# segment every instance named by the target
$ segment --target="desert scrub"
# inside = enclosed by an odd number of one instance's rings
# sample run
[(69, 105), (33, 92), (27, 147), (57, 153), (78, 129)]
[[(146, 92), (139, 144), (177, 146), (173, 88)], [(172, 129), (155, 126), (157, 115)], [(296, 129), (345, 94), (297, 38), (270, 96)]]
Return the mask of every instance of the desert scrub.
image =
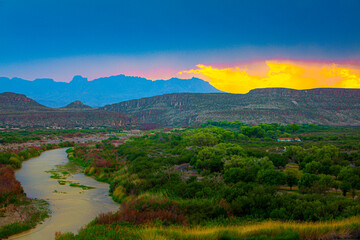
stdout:
[(126, 202), (132, 199), (132, 197), (127, 195), (123, 186), (120, 185), (119, 184), (111, 194), (112, 198), (115, 202), (121, 203)]

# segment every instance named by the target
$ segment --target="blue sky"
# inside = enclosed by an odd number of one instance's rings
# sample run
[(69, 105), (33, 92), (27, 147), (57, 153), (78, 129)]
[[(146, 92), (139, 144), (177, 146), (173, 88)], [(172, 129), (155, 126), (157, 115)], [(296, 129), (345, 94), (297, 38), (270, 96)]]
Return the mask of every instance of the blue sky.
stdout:
[(360, 0), (311, 0), (292, 1), (238, 0), (185, 0), (179, 1), (171, 0), (130, 0), (126, 1), (120, 0), (0, 0), (0, 76), (12, 77), (16, 76), (31, 79), (38, 77), (47, 77), (62, 81), (70, 80), (70, 75), (83, 74), (90, 78), (123, 73), (164, 77), (170, 76), (172, 71), (176, 72), (200, 64), (230, 64), (257, 59), (288, 58), (333, 61), (360, 59)]

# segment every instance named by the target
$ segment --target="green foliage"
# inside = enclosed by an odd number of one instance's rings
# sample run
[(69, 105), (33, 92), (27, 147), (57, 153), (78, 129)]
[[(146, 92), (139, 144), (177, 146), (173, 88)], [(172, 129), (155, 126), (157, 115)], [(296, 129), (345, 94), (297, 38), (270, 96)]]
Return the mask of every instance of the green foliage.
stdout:
[[(312, 221), (340, 219), (360, 214), (359, 199), (341, 196), (340, 192), (331, 190), (340, 188), (345, 196), (350, 192), (354, 198), (358, 193), (360, 178), (360, 151), (358, 129), (336, 128), (308, 125), (298, 125), (260, 124), (256, 126), (247, 126), (239, 122), (209, 122), (200, 128), (190, 128), (168, 132), (155, 132), (141, 137), (131, 138), (118, 147), (113, 146), (110, 141), (104, 141), (94, 146), (76, 146), (68, 150), (68, 156), (71, 161), (85, 167), (85, 174), (93, 176), (98, 180), (110, 183), (110, 194), (115, 201), (123, 204), (122, 210), (112, 215), (104, 215), (75, 236), (71, 234), (64, 235), (59, 239), (81, 239), (86, 236), (90, 239), (104, 239), (108, 237), (112, 239), (138, 238), (138, 233), (121, 227), (140, 228), (144, 225), (171, 225), (176, 224), (199, 225), (225, 225), (250, 220), (276, 219), (281, 220)], [(22, 161), (38, 154), (43, 150), (58, 147), (53, 145), (47, 145), (43, 148), (9, 153), (0, 153), (0, 163), (20, 167)], [(293, 232), (284, 232), (278, 235), (259, 233), (259, 239), (286, 239), (298, 239), (298, 235)], [(276, 139), (283, 136), (300, 137), (303, 142), (277, 142)], [(16, 201), (10, 193), (3, 199)], [(88, 187), (72, 183), (74, 187)], [(284, 185), (290, 186), (290, 191)], [(222, 237), (227, 237), (225, 232)]]
[(351, 185), (350, 183), (346, 181), (342, 181), (340, 184), (340, 186), (339, 186), (342, 192), (343, 192), (343, 196), (346, 196), (346, 193), (350, 191), (351, 189)]
[(328, 175), (322, 175), (324, 176), (320, 176), (319, 184), (324, 187), (324, 191), (327, 191), (334, 187), (336, 183), (335, 184), (335, 180), (332, 176)]
[[(76, 147), (68, 155), (86, 167), (85, 173), (93, 175), (98, 179), (106, 179), (110, 184), (110, 191), (114, 200), (123, 203), (133, 202), (142, 199), (150, 202), (155, 199), (177, 202), (180, 211), (188, 224), (206, 224), (212, 222), (228, 223), (234, 220), (257, 219), (269, 219), (311, 221), (328, 220), (353, 216), (360, 213), (358, 200), (343, 197), (338, 192), (330, 193), (331, 189), (346, 185), (344, 189), (353, 193), (358, 186), (359, 169), (355, 164), (359, 159), (357, 154), (343, 154), (346, 148), (356, 152), (360, 150), (357, 146), (357, 137), (353, 135), (345, 147), (341, 138), (327, 137), (324, 132), (330, 129), (319, 126), (303, 125), (284, 126), (277, 124), (260, 124), (256, 126), (248, 126), (238, 123), (224, 122), (220, 123), (209, 122), (200, 128), (191, 128), (165, 133), (161, 132), (130, 139), (116, 148), (105, 141), (94, 148), (86, 147)], [(278, 136), (304, 134), (300, 138), (311, 139), (301, 142), (292, 142), (284, 143), (275, 141)], [(300, 191), (292, 190), (297, 184)], [(289, 185), (290, 191), (282, 186)]]
[(315, 174), (319, 174), (321, 172), (320, 168), (321, 170), (322, 164), (319, 162), (313, 161), (311, 162), (306, 164), (304, 169), (303, 170), (304, 173)]
[(278, 185), (278, 186), (283, 184), (287, 181), (286, 180), (284, 173), (279, 171), (275, 171), (275, 169), (263, 169), (258, 172), (258, 182), (265, 185)]
[(293, 186), (298, 184), (299, 178), (299, 172), (297, 170), (289, 168), (288, 168), (284, 171), (285, 175), (285, 179), (286, 183), (290, 188), (290, 190)]
[(216, 145), (219, 141), (219, 137), (209, 132), (198, 132), (186, 137), (188, 138), (185, 139), (188, 139), (189, 145), (202, 146), (212, 146)]
[(314, 174), (309, 173), (305, 173), (300, 177), (299, 184), (299, 188), (308, 189), (309, 189), (313, 186), (314, 182), (319, 180), (320, 178), (320, 177)]
[(0, 239), (5, 238), (15, 234), (18, 233), (25, 231), (31, 228), (31, 225), (29, 224), (25, 224), (17, 222), (14, 223), (0, 227)]
[(207, 170), (211, 172), (219, 172), (223, 170), (224, 164), (224, 160), (226, 152), (224, 148), (218, 147), (208, 147), (204, 148), (198, 153), (196, 162), (195, 163), (195, 168), (203, 170)]

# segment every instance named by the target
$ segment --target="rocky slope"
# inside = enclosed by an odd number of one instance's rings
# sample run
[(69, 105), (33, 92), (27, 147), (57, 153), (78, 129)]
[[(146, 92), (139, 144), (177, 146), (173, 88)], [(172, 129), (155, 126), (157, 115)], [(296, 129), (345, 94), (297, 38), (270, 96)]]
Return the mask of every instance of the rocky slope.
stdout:
[(115, 111), (127, 114), (133, 114), (137, 116), (140, 123), (153, 123), (170, 126), (197, 124), (203, 123), (208, 120), (223, 121), (238, 120), (249, 124), (266, 123), (271, 123), (273, 122), (285, 124), (292, 123), (307, 124), (342, 125), (360, 126), (360, 89), (340, 89), (330, 88), (303, 90), (298, 90), (279, 88), (269, 88), (265, 89), (255, 89), (246, 94), (238, 94), (216, 93), (210, 94), (188, 93), (169, 94), (136, 100), (127, 101), (103, 107), (102, 109), (108, 111)]
[(6, 112), (12, 112), (33, 111), (51, 111), (51, 109), (42, 105), (31, 99), (22, 94), (18, 94), (9, 92), (5, 92), (0, 94), (0, 113), (2, 114)]

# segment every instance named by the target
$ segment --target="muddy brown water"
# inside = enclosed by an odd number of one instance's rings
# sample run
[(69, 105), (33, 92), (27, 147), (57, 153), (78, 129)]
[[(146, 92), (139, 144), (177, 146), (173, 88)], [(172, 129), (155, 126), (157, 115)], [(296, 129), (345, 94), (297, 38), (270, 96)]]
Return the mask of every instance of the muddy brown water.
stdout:
[(33, 198), (44, 199), (50, 203), (51, 216), (35, 228), (25, 232), (13, 236), (8, 239), (45, 240), (55, 238), (55, 232), (70, 232), (77, 233), (79, 229), (87, 224), (95, 218), (98, 214), (118, 210), (120, 206), (113, 201), (109, 195), (109, 184), (98, 182), (92, 178), (88, 177), (81, 173), (71, 175), (65, 180), (96, 188), (85, 190), (75, 187), (70, 187), (69, 184), (64, 185), (60, 185), (57, 180), (49, 177), (53, 174), (45, 172), (54, 169), (58, 165), (64, 165), (68, 163), (66, 149), (57, 149), (44, 152), (38, 157), (23, 162), (22, 168), (16, 171), (16, 177), (21, 183), (25, 192), (29, 198)]

